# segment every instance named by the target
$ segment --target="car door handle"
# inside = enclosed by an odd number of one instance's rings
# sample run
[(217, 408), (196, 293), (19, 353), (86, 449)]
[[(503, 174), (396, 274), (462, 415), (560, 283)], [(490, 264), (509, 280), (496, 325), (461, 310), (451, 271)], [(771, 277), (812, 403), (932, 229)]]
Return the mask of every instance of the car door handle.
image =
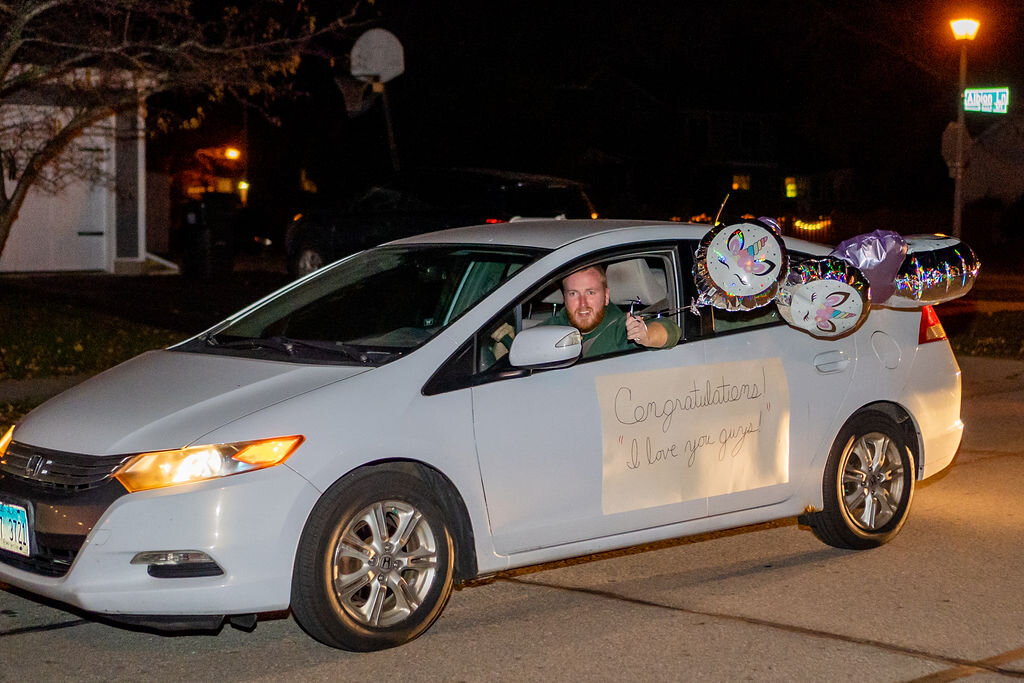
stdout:
[(818, 354), (814, 358), (814, 365), (817, 370), (822, 373), (832, 373), (844, 371), (850, 365), (851, 359), (845, 350), (832, 350), (830, 351)]

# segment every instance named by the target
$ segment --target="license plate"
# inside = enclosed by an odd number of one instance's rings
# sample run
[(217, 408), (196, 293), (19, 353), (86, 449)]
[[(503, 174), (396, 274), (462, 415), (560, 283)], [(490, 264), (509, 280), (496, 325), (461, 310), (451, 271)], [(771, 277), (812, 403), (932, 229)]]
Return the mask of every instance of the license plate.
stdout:
[(30, 556), (28, 513), (24, 507), (0, 501), (0, 548), (23, 556)]

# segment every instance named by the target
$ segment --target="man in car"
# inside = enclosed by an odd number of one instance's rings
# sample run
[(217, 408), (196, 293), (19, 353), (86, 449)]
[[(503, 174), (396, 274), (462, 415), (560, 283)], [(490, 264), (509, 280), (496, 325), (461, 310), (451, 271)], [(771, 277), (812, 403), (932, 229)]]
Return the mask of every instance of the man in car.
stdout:
[(681, 330), (674, 322), (666, 318), (646, 322), (638, 316), (627, 314), (610, 302), (610, 293), (604, 268), (594, 265), (574, 272), (563, 279), (562, 288), (565, 307), (550, 319), (549, 324), (571, 325), (579, 330), (583, 337), (582, 357), (587, 358), (630, 349), (636, 344), (650, 348), (670, 348), (680, 340)]

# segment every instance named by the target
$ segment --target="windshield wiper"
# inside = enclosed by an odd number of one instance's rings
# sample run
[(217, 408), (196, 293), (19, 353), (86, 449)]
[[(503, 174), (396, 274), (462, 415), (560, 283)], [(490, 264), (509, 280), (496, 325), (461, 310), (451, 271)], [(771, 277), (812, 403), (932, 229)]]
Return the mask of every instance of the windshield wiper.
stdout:
[(360, 363), (365, 364), (372, 362), (366, 353), (352, 346), (341, 342), (297, 340), (282, 336), (244, 338), (227, 341), (219, 341), (215, 335), (208, 335), (203, 338), (207, 345), (224, 349), (270, 349), (295, 357), (297, 349), (311, 349), (345, 357)]
[(370, 363), (371, 361), (367, 353), (351, 345), (340, 342), (305, 340), (298, 340), (280, 337), (275, 338), (285, 340), (285, 343), (305, 348), (325, 351), (336, 354), (344, 355), (355, 361), (362, 363)]
[(204, 338), (204, 341), (210, 346), (229, 349), (257, 349), (262, 348), (275, 350), (290, 355), (294, 355), (294, 344), (285, 338), (276, 336), (264, 338), (257, 337), (233, 339), (229, 341), (219, 341), (215, 335), (211, 335)]

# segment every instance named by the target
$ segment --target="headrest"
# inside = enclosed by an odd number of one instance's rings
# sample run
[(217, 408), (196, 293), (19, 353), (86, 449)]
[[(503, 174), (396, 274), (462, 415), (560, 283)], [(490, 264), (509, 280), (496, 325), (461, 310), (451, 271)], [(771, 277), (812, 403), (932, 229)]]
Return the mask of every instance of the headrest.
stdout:
[(561, 287), (559, 287), (543, 298), (541, 302), (548, 304), (556, 304), (560, 305), (564, 303), (564, 298), (563, 293)]
[(606, 272), (612, 303), (623, 305), (635, 301), (638, 297), (643, 305), (650, 305), (665, 298), (667, 291), (664, 275), (653, 272), (645, 260), (639, 258), (611, 264), (607, 267)]
[[(664, 299), (668, 293), (663, 273), (652, 271), (645, 260), (639, 258), (607, 265), (606, 274), (612, 303), (623, 305), (629, 304), (639, 298), (643, 305), (650, 305)], [(564, 304), (561, 287), (544, 297), (543, 302), (550, 304)]]

